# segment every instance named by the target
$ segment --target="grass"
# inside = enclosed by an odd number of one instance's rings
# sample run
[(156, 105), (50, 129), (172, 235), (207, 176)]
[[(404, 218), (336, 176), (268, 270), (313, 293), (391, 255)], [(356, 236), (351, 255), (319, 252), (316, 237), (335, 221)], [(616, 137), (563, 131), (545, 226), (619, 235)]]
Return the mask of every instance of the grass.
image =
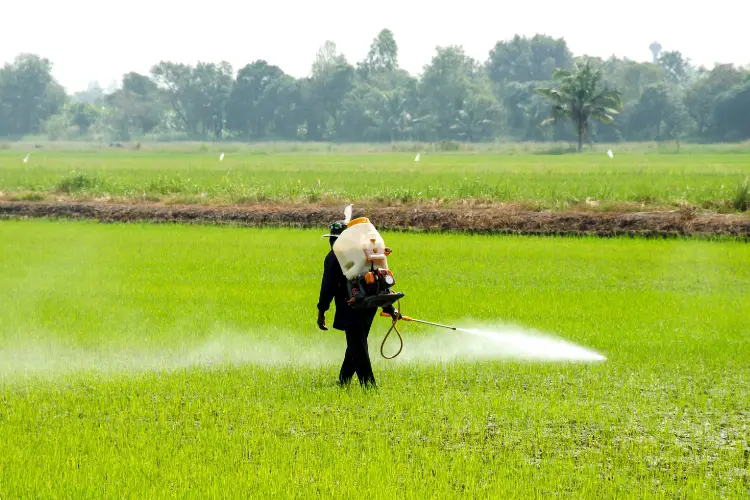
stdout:
[[(399, 141), (391, 143), (367, 143), (295, 141), (280, 141), (274, 140), (247, 142), (237, 141), (205, 141), (161, 140), (155, 137), (120, 142), (123, 150), (135, 150), (162, 153), (178, 154), (229, 153), (243, 155), (289, 154), (329, 154), (333, 153), (354, 154), (421, 152), (431, 153), (454, 151), (471, 154), (490, 154), (515, 155), (536, 154), (541, 155), (570, 153), (576, 150), (576, 144), (569, 142), (522, 142), (500, 139), (490, 142), (475, 143), (451, 141), (421, 142), (413, 141)], [(674, 154), (678, 153), (701, 154), (750, 154), (750, 141), (726, 143), (700, 143), (665, 141), (630, 142), (585, 144), (582, 153), (603, 154), (612, 149), (617, 153), (654, 154)], [(62, 140), (51, 141), (43, 136), (29, 136), (23, 140), (0, 142), (0, 149), (20, 151), (58, 151), (88, 153), (110, 150), (108, 141), (103, 139), (70, 141)]]
[(349, 203), (390, 205), (426, 203), (436, 205), (453, 205), (471, 203), (518, 203), (537, 209), (563, 210), (596, 202), (601, 209), (677, 208), (688, 204), (711, 211), (735, 212), (737, 191), (750, 171), (750, 153), (647, 154), (623, 152), (610, 159), (604, 154), (560, 155), (461, 153), (424, 153), (416, 164), (412, 153), (286, 153), (260, 154), (256, 151), (228, 153), (221, 163), (215, 153), (181, 153), (150, 151), (74, 151), (34, 152), (28, 164), (14, 151), (0, 151), (0, 196), (9, 199), (56, 199), (61, 196), (76, 199), (148, 200), (175, 203)]
[(471, 336), (409, 324), (404, 327), (406, 349), (395, 361), (382, 360), (377, 351), (388, 322), (377, 322), (369, 338), (380, 392), (341, 391), (333, 385), (344, 352), (343, 333), (315, 328), (315, 306), (326, 243), (321, 231), (109, 224), (39, 221), (0, 221), (0, 443), (0, 497), (224, 496), (339, 497), (393, 498), (454, 497), (728, 498), (744, 497), (749, 492), (750, 346), (750, 245), (729, 241), (712, 241), (465, 236), (385, 233), (406, 314), (450, 324), (512, 324), (554, 334), (606, 355), (605, 363), (545, 363), (473, 357)]
[(733, 201), (733, 205), (736, 210), (741, 211), (747, 211), (750, 206), (750, 177), (747, 177), (742, 183), (738, 185), (736, 193)]

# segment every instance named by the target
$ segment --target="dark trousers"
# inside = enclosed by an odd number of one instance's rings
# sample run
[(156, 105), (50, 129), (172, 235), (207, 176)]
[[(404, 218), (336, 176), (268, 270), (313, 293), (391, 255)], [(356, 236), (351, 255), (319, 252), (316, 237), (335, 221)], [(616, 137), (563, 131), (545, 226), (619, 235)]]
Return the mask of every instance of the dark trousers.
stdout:
[(350, 327), (345, 330), (347, 345), (344, 360), (341, 367), (339, 378), (339, 382), (343, 385), (349, 384), (354, 374), (357, 374), (360, 384), (365, 387), (370, 386), (376, 386), (369, 355), (368, 344), (368, 338), (370, 325), (360, 325), (362, 326)]

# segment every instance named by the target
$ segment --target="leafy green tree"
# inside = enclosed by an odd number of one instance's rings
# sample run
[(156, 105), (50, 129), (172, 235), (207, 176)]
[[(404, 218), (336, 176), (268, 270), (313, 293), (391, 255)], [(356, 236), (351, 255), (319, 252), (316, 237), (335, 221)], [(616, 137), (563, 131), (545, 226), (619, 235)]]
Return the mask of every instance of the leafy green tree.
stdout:
[(417, 129), (423, 122), (418, 116), (419, 95), (418, 90), (418, 80), (410, 75), (405, 70), (397, 69), (392, 71), (371, 73), (365, 82), (358, 82), (356, 86), (363, 86), (367, 88), (366, 97), (363, 102), (366, 107), (366, 114), (371, 122), (364, 137), (368, 140), (391, 141), (413, 139), (417, 133)]
[(50, 117), (58, 113), (66, 102), (65, 90), (56, 82), (51, 73), (52, 65), (49, 60), (34, 54), (23, 53), (17, 56), (13, 62), (5, 65), (0, 71), (0, 134), (20, 136), (31, 133), (39, 132), (43, 123)]
[(391, 30), (387, 29), (383, 29), (373, 41), (367, 56), (364, 61), (358, 64), (358, 71), (362, 76), (366, 78), (374, 73), (383, 73), (395, 71), (398, 67), (398, 46)]
[(192, 137), (201, 138), (211, 135), (215, 138), (221, 138), (225, 122), (226, 103), (228, 102), (234, 80), (231, 65), (225, 61), (219, 64), (209, 63), (198, 63), (195, 67), (163, 61), (152, 68), (151, 73), (155, 81), (164, 89), (171, 107), (179, 121), (181, 128), (189, 133)]
[(582, 151), (582, 142), (589, 129), (589, 120), (593, 118), (603, 123), (612, 123), (616, 114), (623, 105), (620, 92), (602, 85), (602, 72), (600, 68), (595, 68), (589, 59), (582, 64), (577, 63), (573, 71), (559, 69), (554, 72), (554, 79), (560, 81), (560, 88), (538, 88), (537, 92), (546, 97), (552, 102), (552, 114), (541, 124), (555, 123), (566, 118), (572, 122), (576, 130), (578, 138), (578, 151)]
[(210, 134), (217, 139), (221, 139), (225, 125), (227, 104), (229, 100), (234, 81), (232, 66), (227, 62), (222, 62), (218, 64), (210, 63), (198, 63), (193, 72), (199, 90), (198, 103), (200, 114), (200, 121), (203, 128), (203, 134)]
[(58, 113), (48, 118), (41, 126), (40, 131), (44, 132), (49, 140), (53, 141), (62, 140), (70, 140), (75, 138), (74, 128), (71, 124), (67, 113)]
[(573, 56), (564, 39), (557, 39), (544, 35), (536, 35), (530, 39), (516, 35), (512, 40), (498, 42), (490, 52), (486, 67), (488, 74), (493, 82), (521, 82), (549, 80), (556, 68), (567, 69), (572, 68)]
[(328, 41), (319, 49), (312, 67), (312, 76), (308, 79), (303, 92), (303, 101), (308, 109), (307, 129), (308, 139), (330, 138), (334, 133), (337, 116), (342, 106), (344, 98), (354, 85), (354, 67), (349, 64), (343, 54), (338, 53), (335, 43)]
[(87, 90), (74, 93), (71, 97), (71, 101), (76, 102), (82, 102), (88, 104), (96, 104), (101, 102), (105, 99), (105, 94), (104, 90), (98, 82), (94, 81), (89, 83)]
[(736, 141), (750, 139), (750, 75), (745, 82), (734, 86), (716, 96), (712, 110), (713, 134), (715, 139), (726, 141)]
[(200, 91), (193, 80), (192, 67), (181, 63), (173, 63), (163, 61), (151, 68), (151, 74), (154, 80), (164, 92), (167, 97), (171, 108), (179, 121), (179, 127), (195, 137), (198, 135), (199, 115), (197, 103)]
[(620, 90), (622, 99), (624, 103), (637, 101), (643, 91), (647, 86), (660, 83), (666, 81), (666, 74), (664, 68), (656, 64), (639, 62), (626, 59), (620, 59), (613, 57), (604, 62), (602, 69), (604, 81), (609, 85)]
[(684, 102), (688, 112), (697, 125), (697, 132), (699, 137), (708, 138), (716, 127), (714, 121), (715, 117), (713, 111), (715, 100), (718, 95), (729, 90), (736, 85), (741, 84), (744, 78), (744, 73), (730, 64), (718, 65), (710, 71), (702, 73), (690, 85), (686, 90)]
[(79, 132), (82, 136), (88, 134), (90, 127), (95, 124), (99, 116), (99, 112), (98, 108), (92, 105), (81, 102), (72, 102), (67, 108), (68, 119), (71, 125), (78, 127)]
[(552, 131), (546, 127), (538, 127), (539, 123), (543, 121), (549, 113), (549, 104), (546, 98), (540, 95), (535, 91), (538, 87), (552, 83), (550, 82), (509, 82), (505, 89), (503, 97), (504, 121), (508, 135), (518, 140), (561, 140), (566, 135), (562, 123), (558, 123)]
[(278, 67), (270, 64), (263, 60), (259, 60), (242, 68), (238, 73), (227, 106), (227, 123), (229, 128), (239, 132), (247, 137), (262, 138), (267, 136), (271, 130), (278, 108), (283, 105), (283, 99), (288, 98), (285, 85), (292, 79)]
[(133, 135), (147, 134), (154, 130), (163, 119), (168, 106), (163, 94), (155, 82), (147, 76), (134, 72), (123, 75), (122, 81), (122, 88), (108, 95), (105, 100), (110, 109), (104, 116), (108, 127), (113, 139), (122, 140), (128, 140)]
[(342, 103), (341, 110), (337, 116), (335, 127), (335, 134), (337, 139), (347, 141), (381, 141), (386, 139), (379, 129), (377, 121), (378, 119), (375, 102), (380, 94), (379, 90), (364, 82), (360, 82), (346, 94)]
[(305, 139), (309, 141), (319, 141), (323, 139), (323, 128), (327, 121), (326, 116), (325, 108), (318, 92), (319, 87), (316, 81), (312, 77), (308, 77), (297, 80), (301, 112), (302, 124), (301, 128), (304, 134)]
[(683, 105), (672, 89), (665, 82), (646, 86), (629, 117), (631, 137), (639, 140), (648, 139), (662, 140), (666, 138), (678, 138), (686, 128), (689, 119)]
[[(422, 119), (420, 129), (424, 139), (438, 138), (442, 139), (461, 138), (459, 131), (454, 126), (461, 110), (464, 110), (465, 103), (478, 94), (484, 95), (489, 103), (494, 100), (490, 90), (490, 82), (478, 63), (464, 52), (463, 48), (456, 46), (438, 47), (436, 53), (431, 62), (425, 69), (419, 87), (420, 98), (419, 115)], [(427, 126), (435, 126), (433, 131), (428, 130)], [(432, 119), (425, 119), (430, 115)]]
[(139, 96), (156, 98), (159, 91), (158, 87), (152, 79), (145, 75), (142, 75), (136, 72), (129, 72), (122, 76), (122, 90)]
[(470, 142), (490, 139), (493, 135), (493, 131), (496, 124), (496, 117), (499, 113), (498, 106), (492, 96), (487, 94), (483, 95), (476, 93), (468, 98), (464, 103), (462, 108), (458, 112), (451, 129), (457, 132), (461, 138)]
[(372, 95), (370, 102), (370, 109), (374, 124), (381, 137), (391, 142), (402, 139), (409, 131), (412, 121), (412, 115), (409, 109), (409, 101), (402, 89), (396, 89), (389, 91), (384, 91), (376, 90)]
[(295, 140), (299, 139), (301, 126), (304, 122), (306, 112), (302, 96), (301, 90), (303, 82), (290, 77), (284, 77), (280, 81), (276, 89), (276, 97), (279, 103), (274, 112), (272, 131), (273, 136), (278, 138)]
[(689, 63), (682, 55), (679, 51), (669, 51), (661, 54), (659, 58), (659, 64), (665, 71), (667, 79), (672, 83), (681, 84), (687, 80), (689, 72)]

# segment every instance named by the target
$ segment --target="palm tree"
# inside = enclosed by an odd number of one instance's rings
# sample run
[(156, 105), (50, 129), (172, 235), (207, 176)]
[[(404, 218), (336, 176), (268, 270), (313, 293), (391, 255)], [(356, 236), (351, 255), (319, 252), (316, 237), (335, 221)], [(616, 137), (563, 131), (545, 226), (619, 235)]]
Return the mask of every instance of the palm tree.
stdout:
[(557, 69), (552, 77), (561, 81), (559, 89), (551, 88), (539, 88), (535, 91), (553, 101), (551, 117), (543, 121), (541, 125), (556, 123), (561, 119), (569, 118), (576, 127), (578, 135), (578, 152), (582, 150), (582, 142), (588, 131), (588, 123), (590, 118), (595, 118), (604, 123), (611, 123), (623, 104), (620, 92), (606, 87), (600, 88), (602, 77), (601, 70), (593, 67), (588, 59), (582, 66), (577, 63), (573, 72)]
[(384, 91), (375, 89), (371, 95), (368, 105), (368, 110), (364, 113), (373, 121), (375, 130), (382, 136), (388, 136), (391, 142), (395, 140), (411, 139), (416, 128), (431, 118), (427, 115), (418, 117), (413, 116), (410, 111), (410, 101), (403, 91), (398, 90)]
[(397, 90), (391, 91), (376, 91), (377, 102), (375, 104), (374, 117), (378, 127), (387, 134), (391, 142), (400, 138), (404, 131), (408, 123), (407, 99)]
[(495, 110), (492, 104), (489, 100), (475, 97), (467, 100), (464, 104), (462, 109), (458, 111), (454, 124), (450, 128), (457, 131), (460, 136), (464, 137), (467, 141), (472, 142), (487, 135), (489, 128), (495, 123), (491, 118), (492, 114)]

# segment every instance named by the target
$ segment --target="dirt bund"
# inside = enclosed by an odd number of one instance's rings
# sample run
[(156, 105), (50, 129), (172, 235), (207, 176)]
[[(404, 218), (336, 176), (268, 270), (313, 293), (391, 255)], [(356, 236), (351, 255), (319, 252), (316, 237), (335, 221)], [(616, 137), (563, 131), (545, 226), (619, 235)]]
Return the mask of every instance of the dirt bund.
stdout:
[[(714, 214), (698, 214), (688, 211), (660, 212), (574, 212), (530, 211), (515, 207), (493, 206), (477, 208), (426, 208), (414, 206), (384, 207), (354, 207), (354, 217), (368, 216), (381, 230), (431, 231), (455, 231), (481, 233), (614, 236), (619, 235), (644, 236), (732, 236), (746, 239), (750, 234), (750, 217)], [(333, 221), (343, 218), (343, 207), (262, 204), (235, 206), (163, 205), (145, 203), (121, 204), (105, 202), (12, 202), (0, 202), (0, 218), (9, 219), (38, 218), (87, 219), (103, 222), (142, 222), (165, 223), (220, 224), (262, 227), (326, 228)]]

